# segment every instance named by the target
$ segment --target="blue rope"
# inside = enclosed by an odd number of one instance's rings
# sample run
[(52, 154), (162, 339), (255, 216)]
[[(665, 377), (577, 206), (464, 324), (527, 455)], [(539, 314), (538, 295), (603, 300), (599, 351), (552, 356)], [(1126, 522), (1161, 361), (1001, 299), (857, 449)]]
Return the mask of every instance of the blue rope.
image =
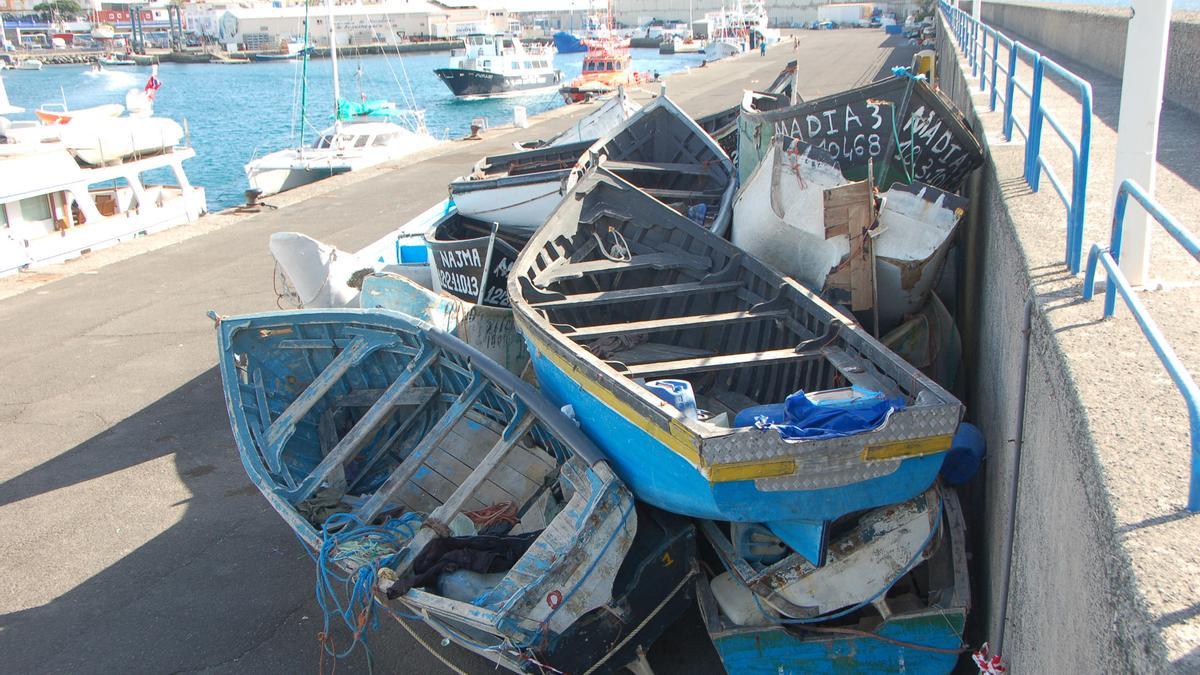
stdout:
[[(405, 543), (414, 536), (421, 520), (420, 514), (408, 513), (378, 526), (367, 524), (353, 513), (336, 513), (327, 518), (321, 529), (321, 544), (315, 556), (310, 552), (316, 563), (315, 594), (323, 615), (322, 649), (336, 658), (345, 658), (361, 643), (370, 662), (371, 652), (364, 634), (378, 629), (379, 625), (373, 591), (379, 569), (394, 562)], [(353, 637), (351, 644), (339, 653), (328, 640), (333, 617), (339, 617)], [(353, 561), (356, 554), (369, 556), (353, 573), (342, 573), (340, 565)], [(349, 544), (361, 544), (357, 551)], [(392, 552), (378, 556), (387, 549)]]

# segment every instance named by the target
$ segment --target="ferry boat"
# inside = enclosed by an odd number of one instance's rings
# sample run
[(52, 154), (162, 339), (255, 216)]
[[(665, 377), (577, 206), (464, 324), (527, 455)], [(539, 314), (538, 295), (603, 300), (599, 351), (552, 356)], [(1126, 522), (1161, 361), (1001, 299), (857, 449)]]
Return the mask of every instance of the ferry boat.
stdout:
[(468, 99), (524, 95), (553, 89), (561, 83), (563, 76), (553, 65), (553, 51), (546, 48), (527, 48), (516, 36), (504, 34), (471, 34), (464, 37), (465, 50), (452, 50), (449, 67), (433, 71), (456, 97)]
[(612, 93), (620, 87), (628, 88), (648, 82), (653, 78), (649, 73), (633, 71), (631, 64), (632, 58), (629, 52), (628, 41), (598, 40), (589, 43), (589, 50), (584, 59), (582, 74), (560, 89), (561, 94), (567, 103), (576, 103)]

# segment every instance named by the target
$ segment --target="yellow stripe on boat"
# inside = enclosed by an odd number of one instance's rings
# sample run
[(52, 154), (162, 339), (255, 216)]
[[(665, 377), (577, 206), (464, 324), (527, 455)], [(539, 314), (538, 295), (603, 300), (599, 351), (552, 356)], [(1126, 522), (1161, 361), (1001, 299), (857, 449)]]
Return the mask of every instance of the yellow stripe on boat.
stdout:
[(702, 474), (712, 483), (729, 482), (790, 475), (794, 473), (796, 469), (794, 460), (789, 459), (765, 460), (711, 465), (702, 468)]
[(866, 461), (915, 457), (943, 452), (951, 448), (952, 444), (952, 435), (947, 435), (936, 436), (868, 445), (864, 448), (862, 458)]

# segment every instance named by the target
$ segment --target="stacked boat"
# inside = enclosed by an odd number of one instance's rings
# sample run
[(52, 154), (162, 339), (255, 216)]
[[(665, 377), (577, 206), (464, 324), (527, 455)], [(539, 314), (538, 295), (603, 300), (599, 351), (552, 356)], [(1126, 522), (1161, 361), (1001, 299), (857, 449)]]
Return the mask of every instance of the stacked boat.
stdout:
[[(826, 99), (802, 103), (791, 93), (794, 67), (746, 105), (695, 120), (664, 94), (610, 126), (610, 106), (561, 142), (528, 142), (517, 152), (488, 157), (450, 185), (450, 197), (357, 253), (342, 252), (297, 233), (278, 233), (270, 240), (280, 284), (299, 309), (217, 319), (221, 369), (238, 450), (253, 482), (316, 556), (319, 594), (335, 593), (327, 579), (344, 578), (354, 593), (334, 604), (356, 641), (375, 614), (418, 618), (454, 643), (518, 672), (600, 672), (645, 667), (645, 650), (694, 602), (728, 672), (951, 672), (962, 652), (969, 593), (964, 521), (954, 486), (969, 479), (981, 456), (956, 395), (958, 350), (946, 267), (967, 202), (955, 192), (982, 160), (978, 142), (941, 95), (907, 73)], [(812, 118), (839, 121), (837, 133), (805, 127)], [(739, 137), (737, 163), (721, 145)], [(847, 154), (838, 133), (862, 145)]]

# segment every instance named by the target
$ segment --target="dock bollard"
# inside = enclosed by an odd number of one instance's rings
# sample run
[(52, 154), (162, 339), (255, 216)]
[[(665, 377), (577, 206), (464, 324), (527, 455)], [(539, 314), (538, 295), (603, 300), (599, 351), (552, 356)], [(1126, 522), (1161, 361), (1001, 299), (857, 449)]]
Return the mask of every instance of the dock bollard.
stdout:
[(527, 110), (525, 106), (514, 106), (513, 114), (514, 116), (514, 125), (515, 127), (524, 129), (529, 127), (529, 124), (527, 114)]

